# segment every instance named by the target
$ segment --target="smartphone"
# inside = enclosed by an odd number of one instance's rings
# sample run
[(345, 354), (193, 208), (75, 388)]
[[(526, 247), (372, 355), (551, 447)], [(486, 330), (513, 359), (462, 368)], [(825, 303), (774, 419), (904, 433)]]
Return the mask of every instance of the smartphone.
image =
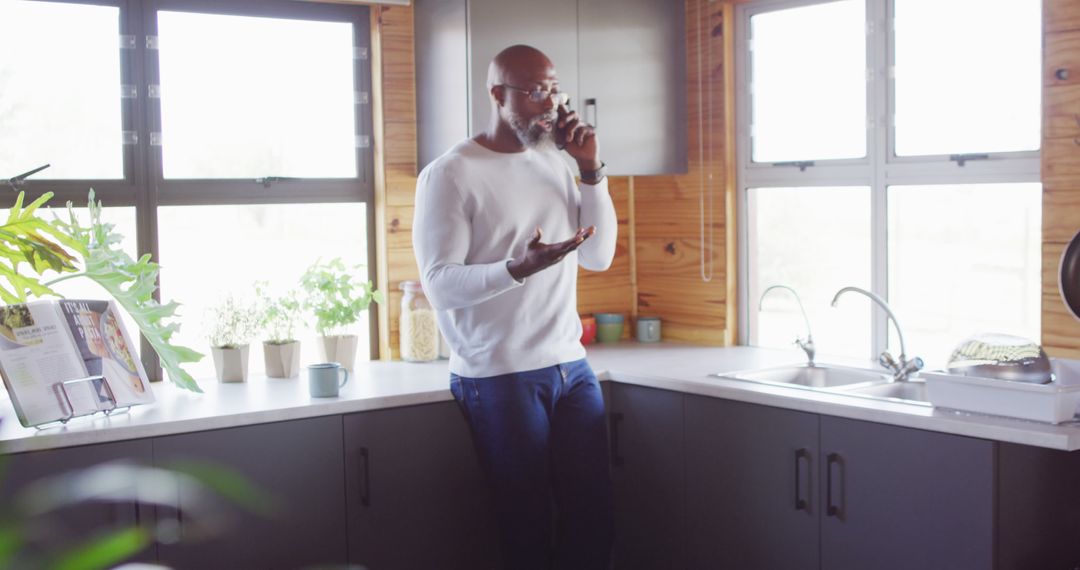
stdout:
[(555, 103), (557, 111), (556, 124), (554, 131), (555, 144), (557, 149), (561, 150), (565, 149), (565, 130), (558, 127), (558, 121), (571, 112), (569, 105), (570, 97), (567, 93), (558, 92), (555, 97)]

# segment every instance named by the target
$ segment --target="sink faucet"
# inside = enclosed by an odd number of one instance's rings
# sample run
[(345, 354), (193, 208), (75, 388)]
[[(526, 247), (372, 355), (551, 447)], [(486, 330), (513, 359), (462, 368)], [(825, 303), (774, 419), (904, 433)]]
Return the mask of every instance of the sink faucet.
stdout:
[(885, 368), (893, 372), (893, 381), (906, 381), (910, 375), (915, 373), (923, 368), (924, 364), (921, 358), (915, 357), (909, 360), (907, 359), (904, 339), (902, 331), (897, 319), (886, 302), (876, 294), (860, 288), (848, 286), (839, 290), (832, 299), (831, 306), (835, 308), (841, 295), (850, 291), (860, 293), (868, 297), (885, 311), (889, 320), (891, 320), (898, 334), (900, 345), (900, 354), (898, 358), (894, 358), (887, 350), (882, 352), (877, 361)]
[(797, 337), (794, 343), (800, 347), (807, 355), (809, 366), (814, 366), (814, 361), (816, 349), (813, 340), (809, 322), (799, 296), (793, 288), (783, 285), (773, 285), (764, 290), (759, 299), (759, 303), (758, 310), (761, 310), (763, 301), (766, 295), (771, 291), (775, 289), (783, 289), (789, 291), (794, 297), (798, 305), (806, 326), (807, 334), (805, 340)]

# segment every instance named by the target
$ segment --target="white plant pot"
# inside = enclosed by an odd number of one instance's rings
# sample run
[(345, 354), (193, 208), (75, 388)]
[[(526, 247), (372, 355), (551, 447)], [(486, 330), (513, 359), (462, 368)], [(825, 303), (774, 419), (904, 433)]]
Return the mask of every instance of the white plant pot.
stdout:
[(357, 352), (358, 340), (358, 335), (335, 335), (319, 337), (318, 343), (320, 356), (324, 362), (337, 362), (351, 372), (353, 371)]
[(248, 374), (248, 365), (249, 345), (244, 345), (237, 348), (228, 348), (212, 347), (212, 353), (218, 380), (224, 383), (245, 382)]
[(263, 342), (265, 368), (267, 377), (276, 378), (294, 378), (299, 375), (300, 355), (300, 342), (293, 341), (282, 344)]

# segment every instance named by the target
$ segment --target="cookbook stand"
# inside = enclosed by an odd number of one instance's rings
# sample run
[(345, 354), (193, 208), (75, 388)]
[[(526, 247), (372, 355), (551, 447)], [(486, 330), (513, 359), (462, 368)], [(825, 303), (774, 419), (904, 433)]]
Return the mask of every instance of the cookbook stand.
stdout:
[[(35, 425), (35, 429), (44, 429), (55, 424), (65, 425), (73, 418), (93, 415), (99, 413), (109, 416), (115, 413), (129, 411), (132, 405), (118, 406), (116, 397), (107, 380), (101, 374), (84, 378), (70, 380), (57, 383), (53, 387), (61, 404), (66, 407), (66, 415), (58, 419)], [(72, 391), (79, 388), (85, 388), (85, 393), (97, 397), (89, 402), (84, 402), (84, 398), (76, 398), (73, 404)]]

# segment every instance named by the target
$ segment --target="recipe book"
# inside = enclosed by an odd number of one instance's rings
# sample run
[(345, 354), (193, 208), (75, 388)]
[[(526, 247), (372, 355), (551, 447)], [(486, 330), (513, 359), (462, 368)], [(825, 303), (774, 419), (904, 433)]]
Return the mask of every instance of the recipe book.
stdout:
[(109, 300), (66, 300), (39, 301), (0, 307), (0, 373), (20, 423), (27, 427), (125, 406), (150, 403), (154, 401), (146, 373), (134, 350), (136, 337), (131, 337), (124, 328), (117, 305)]

